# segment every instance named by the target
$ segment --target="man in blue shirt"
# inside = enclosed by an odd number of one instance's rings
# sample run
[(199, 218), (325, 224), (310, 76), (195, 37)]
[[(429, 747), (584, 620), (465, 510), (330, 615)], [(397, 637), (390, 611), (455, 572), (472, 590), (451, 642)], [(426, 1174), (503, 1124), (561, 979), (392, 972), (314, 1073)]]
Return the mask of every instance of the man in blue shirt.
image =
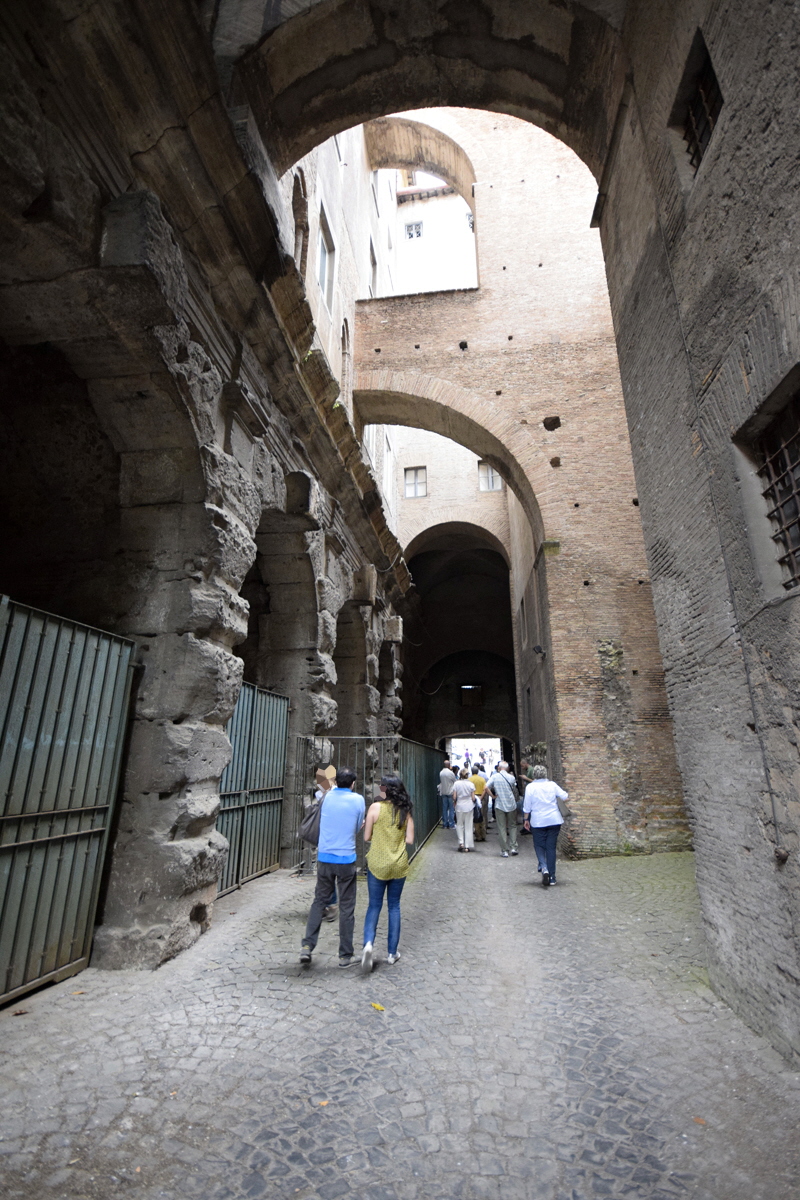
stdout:
[(317, 860), (317, 879), (314, 900), (311, 907), (301, 949), (300, 962), (308, 965), (317, 942), (324, 909), (329, 905), (334, 886), (338, 894), (339, 904), (339, 967), (349, 967), (353, 960), (353, 940), (357, 869), (356, 864), (356, 835), (364, 824), (365, 802), (364, 797), (352, 790), (356, 775), (348, 768), (343, 768), (336, 773), (336, 785), (327, 792), (322, 802)]

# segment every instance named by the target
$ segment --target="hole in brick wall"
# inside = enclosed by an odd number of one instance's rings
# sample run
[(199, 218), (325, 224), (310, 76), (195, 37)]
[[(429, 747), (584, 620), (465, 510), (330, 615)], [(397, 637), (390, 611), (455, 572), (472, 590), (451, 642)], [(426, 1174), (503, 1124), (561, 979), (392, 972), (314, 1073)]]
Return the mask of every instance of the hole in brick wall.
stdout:
[(538, 265), (540, 269), (543, 265), (544, 264), (540, 262)]
[(553, 431), (561, 427), (560, 416), (552, 416), (543, 419), (543, 426), (548, 431)]
[(459, 342), (459, 347), (461, 351), (463, 351), (467, 350), (468, 346), (468, 345), (467, 341), (463, 340)]
[(645, 581), (640, 579), (639, 581), (638, 579), (638, 584), (641, 585), (645, 583)]
[(414, 347), (416, 350), (420, 349), (420, 344), (415, 344)]
[(583, 582), (583, 586), (590, 586), (590, 581), (588, 580), (584, 580)]
[(496, 393), (497, 396), (502, 395), (502, 390), (497, 390)]
[(633, 669), (632, 671), (632, 675), (637, 676), (638, 676), (638, 671), (637, 669)]
[(374, 352), (377, 354), (381, 353), (381, 349), (376, 347)]
[(192, 909), (190, 913), (190, 921), (194, 923), (203, 924), (208, 919), (207, 906), (203, 904), (197, 904)]
[(513, 340), (513, 335), (508, 335), (508, 339), (509, 341)]
[(633, 506), (639, 507), (639, 502), (638, 498), (633, 498), (632, 502)]
[(503, 266), (502, 270), (503, 269), (505, 271), (507, 269), (506, 266)]
[(172, 794), (172, 792), (168, 791), (159, 792), (159, 799), (163, 800), (169, 798)]
[(561, 461), (560, 456), (556, 456), (550, 459), (550, 463), (551, 467), (556, 468), (561, 466)]
[(576, 508), (580, 507), (580, 505), (577, 501), (575, 504), (574, 502), (574, 507)]

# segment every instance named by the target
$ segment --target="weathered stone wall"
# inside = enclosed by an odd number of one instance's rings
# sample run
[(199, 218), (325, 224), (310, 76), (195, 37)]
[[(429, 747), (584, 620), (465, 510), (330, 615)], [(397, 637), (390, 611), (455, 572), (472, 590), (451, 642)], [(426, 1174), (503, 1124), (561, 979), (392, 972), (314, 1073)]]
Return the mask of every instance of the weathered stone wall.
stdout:
[[(609, 166), (601, 227), (668, 690), (687, 799), (694, 820), (698, 876), (709, 942), (711, 976), (720, 993), (785, 1051), (800, 1050), (798, 825), (798, 593), (775, 585), (770, 522), (747, 502), (743, 467), (732, 440), (799, 361), (794, 153), (796, 141), (797, 15), (792, 6), (692, 3), (653, 14), (639, 4), (628, 29), (635, 91), (620, 118), (618, 148)], [(686, 174), (682, 147), (667, 127), (697, 26), (702, 30), (724, 98), (720, 120), (695, 178)]]
[[(313, 348), (314, 329), (301, 280), (282, 245), (292, 241), (291, 215), (265, 201), (279, 195), (262, 161), (249, 172), (217, 91), (216, 76), (191, 10), (174, 10), (174, 38), (122, 11), (78, 12), (66, 26), (55, 7), (33, 18), (23, 5), (9, 5), (3, 76), (0, 332), (10, 348), (4, 355), (13, 458), (0, 486), (13, 523), (12, 552), (4, 561), (2, 585), (13, 597), (131, 637), (137, 645), (137, 671), (122, 801), (94, 959), (106, 966), (158, 965), (191, 943), (208, 926), (227, 845), (215, 829), (219, 778), (231, 752), (225, 732), (245, 667), (251, 679), (291, 692), (302, 733), (330, 728), (336, 720), (334, 648), (338, 611), (355, 596), (369, 610), (374, 651), (409, 581), (388, 528), (323, 355)], [(363, 572), (373, 560), (388, 568), (363, 598)], [(257, 610), (249, 629), (244, 582)], [(174, 44), (187, 50), (186, 61), (171, 56)], [(130, 78), (112, 64), (125, 60)]]

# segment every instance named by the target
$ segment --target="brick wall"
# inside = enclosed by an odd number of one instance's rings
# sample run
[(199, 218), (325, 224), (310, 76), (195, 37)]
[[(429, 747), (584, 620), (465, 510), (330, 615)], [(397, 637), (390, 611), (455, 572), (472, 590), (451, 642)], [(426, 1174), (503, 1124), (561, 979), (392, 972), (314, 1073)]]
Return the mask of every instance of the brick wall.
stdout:
[[(590, 175), (570, 151), (545, 134), (511, 118), (455, 109), (417, 115), (441, 128), (464, 148), (476, 169), (475, 204), (480, 286), (473, 290), (373, 300), (357, 305), (357, 403), (361, 415), (397, 413), (399, 421), (451, 433), (486, 457), (488, 451), (454, 420), (456, 414), (492, 435), (490, 451), (522, 498), (515, 520), (528, 522), (530, 553), (515, 556), (512, 566), (518, 697), (521, 741), (548, 740), (552, 767), (576, 798), (571, 844), (579, 854), (683, 845), (687, 837), (661, 670), (642, 533), (599, 238), (588, 226), (596, 189)], [(518, 622), (523, 596), (530, 626), (525, 639)], [(546, 648), (546, 659), (532, 652), (537, 643)]]

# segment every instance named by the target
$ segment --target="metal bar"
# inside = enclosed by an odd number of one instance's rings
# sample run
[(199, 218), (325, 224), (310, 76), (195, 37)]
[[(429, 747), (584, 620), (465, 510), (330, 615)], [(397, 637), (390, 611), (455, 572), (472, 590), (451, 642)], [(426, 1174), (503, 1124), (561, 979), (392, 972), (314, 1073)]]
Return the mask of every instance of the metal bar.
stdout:
[(110, 807), (107, 803), (102, 805), (86, 806), (78, 808), (66, 808), (50, 810), (36, 810), (0, 816), (0, 822), (7, 821), (19, 821), (44, 819), (51, 816), (67, 814), (71, 815), (106, 810)]
[(95, 826), (88, 829), (53, 835), (42, 838), (31, 839), (24, 841), (4, 844), (0, 845), (0, 852), (8, 850), (17, 850), (21, 848), (46, 844), (89, 835), (99, 833), (105, 833), (105, 826)]

